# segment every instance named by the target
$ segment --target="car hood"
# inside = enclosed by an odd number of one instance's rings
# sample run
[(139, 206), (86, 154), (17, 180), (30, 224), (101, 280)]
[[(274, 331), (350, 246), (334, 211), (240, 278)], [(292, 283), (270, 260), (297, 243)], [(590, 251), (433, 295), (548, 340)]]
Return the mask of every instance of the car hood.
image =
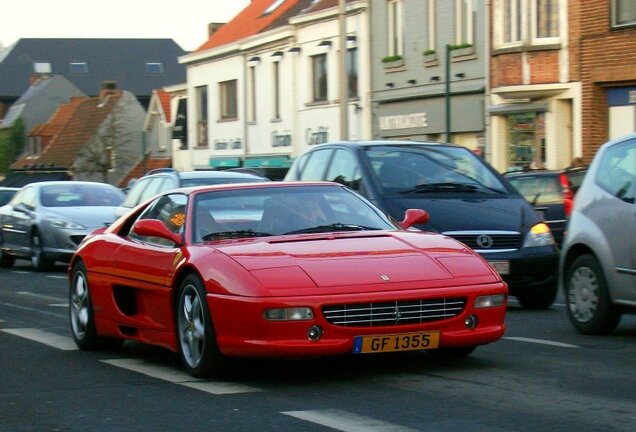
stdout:
[(41, 213), (41, 218), (49, 220), (59, 218), (79, 224), (91, 230), (111, 224), (116, 218), (114, 212), (117, 207), (103, 206), (82, 206), (78, 207), (61, 207), (49, 208)]
[(470, 278), (471, 283), (494, 283), (500, 279), (483, 260), (463, 245), (449, 238), (435, 234), (408, 232), (383, 233), (370, 235), (356, 234), (335, 234), (301, 236), (277, 240), (251, 242), (247, 244), (229, 244), (215, 248), (232, 258), (249, 271), (269, 290), (275, 290), (279, 294), (287, 290), (316, 287), (340, 287), (340, 292), (358, 292), (385, 289), (388, 283), (397, 283), (407, 290), (409, 282), (419, 288), (427, 286), (446, 286), (457, 283), (458, 278)]
[(385, 211), (398, 220), (402, 220), (407, 209), (414, 208), (425, 209), (429, 214), (429, 222), (425, 225), (419, 225), (418, 228), (429, 231), (440, 232), (474, 230), (501, 230), (525, 232), (530, 226), (539, 221), (530, 204), (521, 197), (505, 197), (481, 198), (477, 197), (463, 198), (424, 198), (416, 196), (406, 197), (397, 197), (383, 198)]

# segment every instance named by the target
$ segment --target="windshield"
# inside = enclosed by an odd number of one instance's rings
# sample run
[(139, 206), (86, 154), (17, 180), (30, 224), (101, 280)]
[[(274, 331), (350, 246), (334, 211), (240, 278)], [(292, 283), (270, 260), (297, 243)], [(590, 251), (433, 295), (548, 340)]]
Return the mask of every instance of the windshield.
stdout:
[(255, 177), (196, 177), (194, 178), (185, 178), (181, 179), (181, 187), (187, 187), (209, 185), (220, 184), (241, 183), (256, 182), (267, 181), (267, 179), (263, 179)]
[(380, 230), (393, 230), (397, 228), (382, 212), (348, 189), (338, 186), (290, 186), (286, 187), (255, 188), (208, 192), (198, 195), (194, 203), (194, 219), (193, 226), (195, 242), (234, 238), (309, 233), (345, 231)]
[(43, 186), (40, 192), (40, 200), (43, 207), (73, 207), (96, 206), (104, 206), (115, 207), (120, 205), (124, 198), (124, 194), (116, 188), (96, 183), (95, 185), (87, 184), (78, 185), (78, 184), (59, 185)]
[(366, 148), (366, 154), (378, 182), (384, 193), (400, 193), (404, 194), (421, 193), (488, 193), (503, 194), (507, 192), (505, 186), (493, 172), (489, 170), (479, 158), (467, 149), (460, 147), (407, 145)]

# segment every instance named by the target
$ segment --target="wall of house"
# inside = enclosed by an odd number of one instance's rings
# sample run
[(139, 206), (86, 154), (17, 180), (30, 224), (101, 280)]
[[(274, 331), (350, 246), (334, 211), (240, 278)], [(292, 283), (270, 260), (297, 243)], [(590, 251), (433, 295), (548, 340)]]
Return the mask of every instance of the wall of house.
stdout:
[[(599, 147), (607, 140), (623, 134), (636, 131), (636, 60), (636, 26), (611, 29), (610, 19), (611, 13), (609, 0), (580, 0), (581, 36), (580, 53), (583, 100), (583, 156), (586, 161), (591, 160)], [(613, 92), (624, 93), (624, 95), (618, 94), (616, 98), (611, 97)]]

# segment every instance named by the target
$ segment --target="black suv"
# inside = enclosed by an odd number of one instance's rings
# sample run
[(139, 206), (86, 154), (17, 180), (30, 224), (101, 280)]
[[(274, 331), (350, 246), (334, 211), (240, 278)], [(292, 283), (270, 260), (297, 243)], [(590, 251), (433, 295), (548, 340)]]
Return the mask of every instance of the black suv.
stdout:
[(118, 217), (126, 213), (131, 209), (150, 198), (162, 192), (173, 189), (184, 187), (218, 184), (252, 182), (269, 181), (269, 179), (252, 174), (243, 172), (231, 171), (188, 171), (180, 172), (171, 168), (162, 168), (149, 171), (146, 175), (134, 181), (128, 190), (127, 195), (121, 206), (116, 211), (116, 216)]
[(539, 169), (523, 171), (513, 171), (503, 174), (515, 188), (532, 204), (535, 209), (550, 227), (558, 246), (562, 246), (566, 223), (571, 213), (575, 194), (580, 186), (587, 171), (587, 167), (575, 167), (562, 170), (551, 170)]
[(397, 141), (376, 141), (372, 142), (339, 142), (318, 145), (297, 158), (288, 172), (284, 180), (324, 180), (342, 183), (364, 196), (395, 219), (402, 220), (406, 209), (419, 208), (429, 211), (430, 219), (426, 225), (417, 226), (423, 230), (439, 232), (459, 240), (479, 253), (497, 270), (508, 284), (511, 295), (516, 296), (522, 306), (529, 308), (547, 308), (553, 303), (557, 293), (557, 278), (559, 253), (549, 228), (539, 217), (530, 204), (492, 167), (465, 147), (432, 143)]

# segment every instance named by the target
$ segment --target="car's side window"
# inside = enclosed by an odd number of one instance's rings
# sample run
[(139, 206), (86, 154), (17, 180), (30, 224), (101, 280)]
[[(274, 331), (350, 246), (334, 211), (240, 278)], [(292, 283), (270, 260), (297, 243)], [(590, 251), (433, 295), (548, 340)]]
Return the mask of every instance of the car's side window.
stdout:
[(327, 173), (325, 180), (337, 182), (347, 186), (352, 189), (358, 191), (360, 190), (361, 182), (361, 177), (359, 164), (353, 153), (345, 149), (337, 149), (335, 153)]
[[(148, 219), (156, 219), (160, 221), (171, 231), (176, 234), (183, 234), (186, 218), (187, 196), (182, 194), (170, 194), (161, 196), (154, 202), (150, 204), (144, 212), (142, 212), (137, 220)], [(165, 246), (175, 246), (172, 242), (168, 240), (156, 237), (138, 236), (134, 231), (130, 233), (130, 237), (145, 242)]]
[(144, 202), (149, 199), (161, 192), (160, 188), (162, 183), (164, 182), (165, 176), (158, 176), (151, 179), (150, 183), (148, 185), (143, 191), (140, 196), (139, 203)]
[(317, 180), (323, 180), (323, 175), (328, 162), (333, 152), (333, 149), (325, 149), (312, 152), (301, 173), (300, 180), (308, 181)]
[(597, 181), (602, 188), (623, 201), (632, 204), (636, 202), (636, 140), (630, 140), (618, 145), (613, 146), (606, 151), (600, 164), (598, 172)]

